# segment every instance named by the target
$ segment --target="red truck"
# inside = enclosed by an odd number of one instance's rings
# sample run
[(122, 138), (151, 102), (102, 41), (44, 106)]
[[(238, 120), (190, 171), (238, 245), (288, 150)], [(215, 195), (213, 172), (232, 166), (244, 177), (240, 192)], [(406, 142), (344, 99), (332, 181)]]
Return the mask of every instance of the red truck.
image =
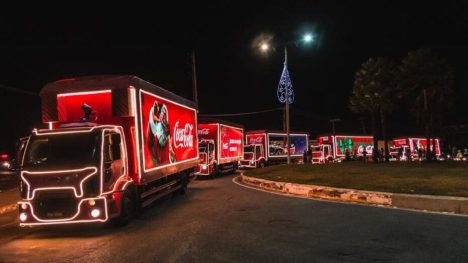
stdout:
[[(240, 168), (251, 168), (264, 167), (268, 165), (287, 162), (287, 152), (286, 133), (282, 131), (263, 130), (246, 131), (246, 144), (244, 148), (244, 158), (240, 162)], [(292, 162), (300, 162), (303, 158), (303, 154), (308, 148), (309, 134), (305, 132), (290, 132), (290, 154)]]
[(200, 162), (196, 170), (196, 175), (201, 176), (207, 176), (214, 177), (222, 173), (233, 172), (238, 168), (238, 162), (243, 158), (243, 142), (244, 130), (242, 126), (238, 124), (232, 123), (217, 119), (200, 118), (198, 125), (199, 152)]
[(194, 103), (137, 77), (129, 75), (105, 75), (65, 79), (47, 84), (40, 92), (42, 104), (42, 119), (49, 129), (34, 129), (27, 140), (21, 164), (21, 192), (22, 200), (18, 202), (20, 226), (47, 225), (115, 221), (119, 223), (127, 223), (137, 211), (163, 196), (176, 191), (184, 193), (190, 178), (198, 164), (197, 113)]
[(373, 136), (361, 135), (324, 135), (318, 137), (316, 145), (311, 146), (312, 150), (312, 163), (324, 163), (329, 162), (340, 161), (344, 159), (347, 151), (351, 156), (355, 155), (361, 157), (366, 152), (366, 158), (370, 158), (372, 156), (373, 148)]
[[(414, 160), (421, 158), (419, 155), (418, 150), (421, 149), (424, 153), (427, 147), (426, 141), (427, 143), (426, 138), (422, 137), (414, 136), (407, 136), (403, 137), (399, 137), (392, 140), (392, 144), (390, 147), (390, 154), (392, 157), (392, 159), (398, 159), (398, 151), (401, 155), (399, 160), (407, 160), (408, 156), (411, 156), (411, 159)], [(436, 157), (440, 157), (441, 154), (440, 149), (440, 140), (437, 138), (435, 138), (435, 149)], [(433, 141), (432, 137), (430, 142), (431, 146), (431, 151), (433, 148)]]

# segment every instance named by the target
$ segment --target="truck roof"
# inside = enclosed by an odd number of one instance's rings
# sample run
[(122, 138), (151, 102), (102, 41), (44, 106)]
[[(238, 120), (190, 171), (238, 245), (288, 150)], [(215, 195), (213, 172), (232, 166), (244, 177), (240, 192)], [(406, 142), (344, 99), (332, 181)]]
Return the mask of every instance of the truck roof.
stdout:
[[(425, 135), (420, 135), (418, 136), (401, 136), (392, 138), (392, 140), (407, 139), (411, 138), (422, 139), (426, 139)], [(432, 137), (429, 139), (440, 139), (437, 137)]]
[(117, 126), (107, 125), (96, 125), (92, 123), (84, 122), (83, 122), (81, 126), (80, 123), (70, 123), (66, 125), (61, 126), (60, 125), (58, 129), (36, 129), (32, 131), (38, 134), (45, 134), (52, 133), (50, 134), (60, 133), (64, 132), (69, 133), (84, 131), (99, 130), (106, 128), (114, 128)]
[[(133, 75), (96, 75), (94, 76), (86, 76), (59, 80), (46, 84), (41, 90), (39, 94), (41, 98), (43, 115), (43, 121), (45, 122), (56, 119), (57, 95), (64, 93), (89, 92), (107, 90), (118, 91), (113, 93), (112, 96), (119, 97), (119, 91), (123, 91), (120, 97), (125, 97), (128, 86), (132, 86), (138, 89), (142, 89), (177, 103), (196, 109), (196, 104), (192, 101), (188, 100), (160, 87)], [(113, 104), (120, 102), (126, 102), (127, 100), (123, 99), (114, 101)], [(116, 107), (121, 107), (124, 105), (119, 105)]]
[(241, 124), (231, 122), (216, 118), (203, 117), (199, 117), (198, 120), (198, 124), (208, 124), (217, 123), (226, 125), (239, 128), (244, 129), (244, 126)]
[[(346, 137), (346, 136), (363, 137), (372, 137), (372, 135), (370, 134), (341, 134), (337, 133), (337, 134), (334, 135), (337, 136), (342, 136)], [(325, 133), (327, 134), (321, 134), (317, 136), (317, 138), (320, 137), (333, 136), (333, 134), (329, 133)]]
[[(251, 131), (246, 131), (245, 134), (249, 134), (266, 133), (286, 133), (285, 131), (279, 130), (249, 130)], [(305, 134), (309, 135), (309, 133), (308, 132), (300, 131), (290, 131), (290, 134)]]

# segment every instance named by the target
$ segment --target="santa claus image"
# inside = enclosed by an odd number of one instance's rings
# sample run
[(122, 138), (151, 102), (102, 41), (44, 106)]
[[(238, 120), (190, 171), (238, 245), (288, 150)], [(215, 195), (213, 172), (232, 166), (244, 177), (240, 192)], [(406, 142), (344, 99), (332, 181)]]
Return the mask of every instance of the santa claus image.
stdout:
[(165, 104), (161, 105), (156, 101), (155, 101), (149, 112), (149, 116), (147, 134), (147, 140), (148, 146), (151, 156), (154, 165), (159, 165), (168, 163), (172, 163), (176, 161), (174, 152), (172, 148), (172, 142), (170, 133), (170, 129), (168, 115), (168, 110)]

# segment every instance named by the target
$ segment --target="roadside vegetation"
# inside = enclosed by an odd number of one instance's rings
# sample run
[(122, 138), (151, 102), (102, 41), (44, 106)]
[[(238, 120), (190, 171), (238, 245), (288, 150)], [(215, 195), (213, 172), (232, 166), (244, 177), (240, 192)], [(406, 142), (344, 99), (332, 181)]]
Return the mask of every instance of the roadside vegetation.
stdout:
[(364, 190), (398, 193), (453, 196), (468, 197), (468, 164), (456, 162), (439, 162), (433, 163), (405, 162), (385, 163), (377, 165), (372, 163), (350, 162), (320, 165), (304, 164), (270, 166), (262, 169), (257, 169), (244, 171), (245, 175), (273, 181), (288, 182), (303, 184), (317, 185)]

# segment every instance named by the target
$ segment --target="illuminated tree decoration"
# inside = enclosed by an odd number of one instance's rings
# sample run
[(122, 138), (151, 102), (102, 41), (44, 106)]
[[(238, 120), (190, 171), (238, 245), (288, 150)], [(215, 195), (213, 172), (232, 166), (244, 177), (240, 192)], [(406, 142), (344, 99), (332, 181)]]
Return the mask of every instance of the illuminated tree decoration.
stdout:
[(282, 72), (280, 80), (278, 85), (277, 94), (278, 99), (281, 103), (285, 103), (286, 101), (286, 89), (288, 89), (288, 104), (292, 104), (294, 100), (294, 92), (288, 70), (287, 69), (287, 65), (285, 64)]
[(343, 154), (345, 151), (347, 147), (350, 151), (350, 153), (353, 149), (353, 140), (352, 142), (351, 138), (347, 138), (349, 139), (339, 140), (338, 143), (339, 148), (340, 146), (340, 150)]

